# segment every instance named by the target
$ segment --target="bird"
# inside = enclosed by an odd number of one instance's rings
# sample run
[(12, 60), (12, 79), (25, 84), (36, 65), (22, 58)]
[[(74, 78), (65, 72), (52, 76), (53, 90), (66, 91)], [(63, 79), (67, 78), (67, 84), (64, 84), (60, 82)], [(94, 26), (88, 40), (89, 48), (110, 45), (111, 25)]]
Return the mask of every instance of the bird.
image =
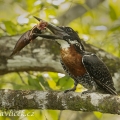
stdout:
[[(91, 52), (85, 50), (85, 48), (82, 42), (81, 43), (81, 39), (76, 31), (75, 31), (70, 27), (60, 26), (56, 26), (51, 23), (48, 22), (47, 25), (47, 29), (48, 29), (54, 34), (52, 35), (46, 35), (36, 34), (36, 35), (41, 37), (41, 36), (48, 39), (50, 38), (51, 39), (53, 38), (60, 46), (60, 54), (61, 58), (60, 59), (62, 66), (65, 71), (74, 81), (74, 87), (65, 91), (65, 93), (71, 91), (75, 91), (78, 84), (80, 84), (89, 90), (85, 92), (94, 92), (94, 91), (107, 94), (117, 95), (116, 89), (115, 89), (111, 74), (108, 68), (102, 60), (95, 54)], [(36, 17), (36, 18), (38, 21), (42, 19), (40, 19)]]

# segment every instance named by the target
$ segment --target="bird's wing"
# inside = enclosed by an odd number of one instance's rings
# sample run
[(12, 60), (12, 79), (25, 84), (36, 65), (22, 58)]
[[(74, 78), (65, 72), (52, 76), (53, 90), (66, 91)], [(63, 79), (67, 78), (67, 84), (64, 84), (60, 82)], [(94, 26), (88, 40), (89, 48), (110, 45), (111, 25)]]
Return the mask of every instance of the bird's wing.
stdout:
[(115, 95), (117, 94), (115, 89), (114, 86), (112, 79), (112, 78), (108, 69), (106, 65), (94, 54), (89, 54), (87, 55), (83, 55), (83, 57), (82, 61), (84, 65), (84, 66), (89, 74), (90, 74), (91, 78), (92, 76), (93, 78), (98, 86), (99, 86), (107, 91), (112, 94), (116, 94)]

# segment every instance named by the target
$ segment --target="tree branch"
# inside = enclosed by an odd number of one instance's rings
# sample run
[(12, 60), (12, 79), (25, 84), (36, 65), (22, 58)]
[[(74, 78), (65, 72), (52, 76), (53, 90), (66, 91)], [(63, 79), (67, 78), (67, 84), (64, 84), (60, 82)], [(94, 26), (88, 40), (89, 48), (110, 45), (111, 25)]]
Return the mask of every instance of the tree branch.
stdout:
[[(38, 38), (38, 39), (33, 41), (30, 45), (26, 46), (21, 52), (11, 58), (9, 58), (9, 56), (11, 53), (17, 40), (18, 40), (20, 36), (14, 36), (10, 37), (1, 37), (0, 40), (0, 75), (12, 72), (29, 71), (51, 71), (55, 72), (64, 73), (64, 71), (59, 61), (59, 47), (55, 42), (55, 41)], [(110, 70), (111, 73), (114, 79), (115, 87), (117, 90), (118, 92), (120, 89), (120, 67), (119, 69), (120, 63), (120, 59), (116, 57), (109, 53), (108, 53), (101, 49), (97, 48), (94, 46), (87, 44), (83, 41), (83, 45), (84, 44), (87, 51), (90, 51), (98, 55), (106, 64)]]
[(66, 110), (83, 111), (88, 112), (95, 111), (99, 111), (104, 113), (119, 114), (120, 114), (120, 99), (118, 96), (114, 96), (107, 94), (100, 94), (94, 93), (84, 94), (73, 92), (65, 93), (61, 92), (45, 91), (38, 91), (30, 90), (26, 91), (20, 90), (0, 90), (0, 109), (14, 109), (18, 110), (27, 109), (45, 109), (62, 110)]
[[(84, 6), (85, 5), (76, 4), (76, 5), (72, 7), (61, 15), (57, 17), (57, 20), (60, 21), (61, 24), (63, 25), (67, 25), (68, 24), (75, 19), (82, 16), (84, 14), (88, 11)], [(86, 0), (85, 3), (86, 6), (90, 9), (92, 9), (96, 7), (105, 0)]]

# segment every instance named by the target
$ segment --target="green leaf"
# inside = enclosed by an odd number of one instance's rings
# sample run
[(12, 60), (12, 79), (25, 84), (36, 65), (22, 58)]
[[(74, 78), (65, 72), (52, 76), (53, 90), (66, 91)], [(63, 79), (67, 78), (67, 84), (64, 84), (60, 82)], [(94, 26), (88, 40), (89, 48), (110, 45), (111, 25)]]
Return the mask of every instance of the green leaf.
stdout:
[(13, 22), (9, 21), (3, 21), (4, 24), (7, 32), (11, 35), (17, 34), (16, 33), (16, 27), (15, 29), (16, 26)]
[(60, 8), (58, 7), (60, 6), (55, 5), (51, 5), (56, 9)]
[(116, 12), (115, 11), (113, 7), (111, 6), (109, 6), (110, 10), (110, 16), (112, 20), (116, 20), (117, 18)]
[(35, 87), (30, 85), (23, 85), (15, 84), (11, 84), (13, 85), (13, 89), (18, 90), (22, 90), (20, 89), (24, 90), (28, 90), (35, 89)]
[(49, 76), (53, 79), (53, 81), (57, 82), (59, 78), (58, 73), (49, 72), (49, 74), (48, 72)]
[(65, 90), (71, 88), (72, 87), (74, 82), (73, 81), (69, 76), (65, 76), (61, 78), (60, 78), (57, 84), (58, 85), (61, 87), (61, 90)]
[(27, 5), (27, 9), (28, 11), (32, 11), (33, 9), (35, 0), (28, 0), (26, 1)]
[(100, 112), (93, 112), (95, 116), (99, 119), (101, 118), (103, 114)]
[(42, 85), (42, 87), (43, 85), (46, 90), (51, 89), (49, 86), (48, 82), (42, 77), (44, 76), (41, 76), (37, 77), (37, 78)]
[(34, 80), (29, 74), (28, 76), (28, 84), (31, 86), (33, 86), (33, 88), (39, 90), (43, 90), (43, 87), (39, 84), (39, 80), (35, 78)]
[(53, 120), (58, 120), (59, 111), (55, 110), (57, 111), (53, 110), (48, 110), (45, 112), (48, 112), (49, 117)]

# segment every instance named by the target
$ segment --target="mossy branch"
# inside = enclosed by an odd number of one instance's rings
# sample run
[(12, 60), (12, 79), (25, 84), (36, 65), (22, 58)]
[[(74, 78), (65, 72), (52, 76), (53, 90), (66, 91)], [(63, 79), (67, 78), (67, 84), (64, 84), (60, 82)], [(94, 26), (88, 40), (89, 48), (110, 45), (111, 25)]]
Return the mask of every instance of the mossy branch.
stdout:
[(20, 90), (0, 90), (0, 107), (1, 111), (3, 109), (11, 110), (10, 109), (20, 110), (25, 109), (43, 109), (62, 110), (67, 110), (82, 111), (86, 112), (99, 111), (103, 113), (120, 114), (120, 97), (118, 96), (114, 96), (107, 94), (101, 94), (95, 93), (83, 94), (75, 92), (63, 93), (65, 92), (47, 91), (42, 91), (26, 90), (28, 91)]

